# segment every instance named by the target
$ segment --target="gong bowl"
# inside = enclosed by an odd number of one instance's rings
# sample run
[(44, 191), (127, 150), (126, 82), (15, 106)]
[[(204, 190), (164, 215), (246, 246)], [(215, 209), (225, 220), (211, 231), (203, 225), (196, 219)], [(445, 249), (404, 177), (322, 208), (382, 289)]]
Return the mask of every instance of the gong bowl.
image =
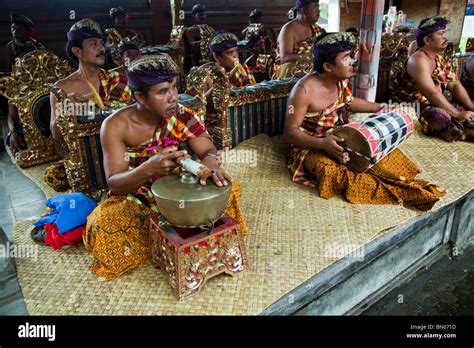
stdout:
[(209, 180), (206, 185), (201, 185), (198, 178), (190, 173), (186, 173), (182, 176), (176, 174), (172, 174), (161, 178), (154, 182), (151, 189), (160, 212), (167, 221), (172, 225), (180, 227), (187, 227), (206, 226), (220, 219), (226, 209), (231, 190), (231, 185), (219, 187)]

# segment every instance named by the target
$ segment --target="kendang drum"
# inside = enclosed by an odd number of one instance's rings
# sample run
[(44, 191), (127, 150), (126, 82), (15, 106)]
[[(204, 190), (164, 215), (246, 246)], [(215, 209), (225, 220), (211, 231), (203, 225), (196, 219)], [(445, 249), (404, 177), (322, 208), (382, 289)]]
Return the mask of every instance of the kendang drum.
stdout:
[(363, 172), (379, 162), (383, 158), (398, 147), (404, 141), (409, 137), (413, 130), (413, 125), (412, 121), (408, 115), (398, 110), (387, 113), (373, 114), (363, 121), (359, 122), (352, 122), (335, 129), (332, 134), (345, 140), (341, 145), (349, 152), (350, 160), (346, 165), (351, 170), (357, 172)]

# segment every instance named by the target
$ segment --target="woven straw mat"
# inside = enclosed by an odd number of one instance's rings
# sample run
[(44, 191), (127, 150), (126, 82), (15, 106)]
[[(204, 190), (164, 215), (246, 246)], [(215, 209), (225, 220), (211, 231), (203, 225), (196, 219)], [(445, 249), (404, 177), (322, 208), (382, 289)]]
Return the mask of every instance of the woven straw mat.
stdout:
[[(253, 167), (248, 163), (226, 163), (226, 170), (242, 185), (242, 204), (250, 232), (246, 240), (250, 270), (235, 277), (220, 275), (209, 280), (200, 293), (184, 302), (179, 302), (174, 296), (163, 272), (146, 265), (116, 280), (106, 282), (95, 276), (89, 268), (92, 261), (82, 245), (65, 250), (53, 251), (51, 247), (39, 246), (38, 259), (17, 259), (18, 275), (29, 314), (93, 315), (255, 315), (312, 276), (339, 259), (324, 251), (342, 245), (354, 249), (390, 231), (422, 213), (399, 206), (352, 205), (339, 198), (327, 200), (320, 198), (315, 190), (292, 183), (284, 161), (287, 148), (281, 137), (271, 138), (264, 134), (245, 141), (233, 150), (256, 150), (257, 164)], [(450, 191), (434, 206), (435, 210), (458, 199), (474, 187), (474, 144), (463, 142), (450, 144), (436, 138), (423, 136), (417, 126), (414, 133), (400, 148), (424, 171), (418, 176), (437, 184)], [(29, 235), (32, 221), (22, 221), (14, 226), (14, 242), (22, 244), (32, 244)]]

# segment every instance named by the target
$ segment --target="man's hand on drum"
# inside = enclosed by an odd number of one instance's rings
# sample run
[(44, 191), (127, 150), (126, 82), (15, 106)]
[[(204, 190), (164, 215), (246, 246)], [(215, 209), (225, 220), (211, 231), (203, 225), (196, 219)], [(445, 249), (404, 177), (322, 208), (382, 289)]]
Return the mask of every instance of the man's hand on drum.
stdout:
[(338, 143), (343, 143), (344, 139), (337, 137), (333, 135), (328, 135), (324, 140), (324, 144), (323, 149), (326, 153), (328, 155), (336, 161), (341, 164), (345, 164), (345, 163), (349, 162), (350, 158), (348, 152), (344, 150), (344, 148)]
[(187, 151), (177, 151), (178, 148), (176, 146), (172, 146), (164, 149), (160, 149), (157, 154), (150, 157), (150, 159), (145, 162), (153, 175), (158, 176), (165, 176), (170, 174), (178, 165), (175, 159), (182, 156), (186, 155)]

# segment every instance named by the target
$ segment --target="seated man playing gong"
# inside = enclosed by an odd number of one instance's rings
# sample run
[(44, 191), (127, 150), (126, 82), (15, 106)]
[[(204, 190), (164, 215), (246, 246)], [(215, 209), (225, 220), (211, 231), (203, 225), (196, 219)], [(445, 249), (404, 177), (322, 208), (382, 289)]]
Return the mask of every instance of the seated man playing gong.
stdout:
[(348, 111), (376, 113), (382, 109), (382, 105), (353, 97), (347, 80), (354, 74), (353, 61), (351, 54), (355, 44), (355, 37), (349, 32), (322, 34), (315, 43), (313, 50), (313, 63), (315, 72), (306, 76), (295, 85), (289, 97), (284, 135), (287, 141), (292, 147), (289, 156), (289, 167), (292, 173), (294, 182), (312, 187), (318, 187), (320, 196), (327, 199), (337, 195), (343, 195), (348, 202), (363, 204), (402, 204), (428, 211), (443, 194), (438, 187), (414, 178), (421, 171), (400, 150), (396, 149), (367, 171), (363, 173), (356, 173), (348, 169), (345, 164), (351, 159), (344, 146), (344, 140), (332, 134), (334, 128), (348, 123)]
[(446, 18), (438, 16), (421, 20), (416, 33), (417, 51), (410, 56), (403, 68), (394, 79), (392, 88), (395, 92), (395, 99), (399, 102), (421, 103), (419, 120), (424, 133), (436, 135), (447, 141), (474, 139), (473, 128), (466, 128), (474, 119), (474, 105), (465, 89), (460, 82), (452, 66), (443, 56), (442, 52), (446, 49), (448, 42), (446, 35), (446, 26), (449, 22)]
[[(176, 87), (178, 68), (169, 55), (147, 55), (132, 62), (127, 69), (127, 73), (136, 103), (118, 111), (104, 121), (101, 130), (101, 143), (103, 148), (105, 173), (110, 191), (109, 198), (98, 206), (88, 218), (88, 222), (83, 236), (86, 249), (94, 259), (92, 269), (97, 275), (110, 279), (118, 277), (146, 262), (149, 257), (148, 231), (150, 214), (159, 212), (151, 191), (152, 182), (171, 174), (178, 165), (176, 159), (185, 155), (186, 151), (180, 150), (184, 144), (200, 159), (202, 164), (214, 172), (212, 179), (216, 186), (226, 186), (231, 178), (220, 166), (216, 158), (217, 152), (204, 126), (191, 110), (178, 104), (178, 93)], [(243, 233), (247, 233), (240, 209), (239, 201), (240, 193), (238, 185), (233, 181), (232, 190), (226, 213), (240, 223)]]

